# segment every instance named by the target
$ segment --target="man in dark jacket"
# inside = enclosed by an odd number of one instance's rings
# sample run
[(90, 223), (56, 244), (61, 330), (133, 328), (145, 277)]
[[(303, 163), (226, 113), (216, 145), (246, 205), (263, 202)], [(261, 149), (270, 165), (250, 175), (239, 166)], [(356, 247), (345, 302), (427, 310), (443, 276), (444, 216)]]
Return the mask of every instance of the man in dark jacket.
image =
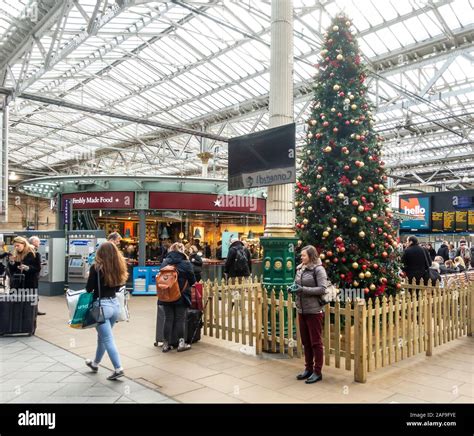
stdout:
[(445, 241), (443, 241), (443, 242), (438, 250), (437, 256), (441, 256), (443, 259), (443, 263), (448, 260), (449, 260), (449, 252), (448, 243)]
[(187, 308), (191, 306), (191, 287), (196, 281), (191, 262), (188, 259), (184, 252), (184, 245), (180, 243), (173, 243), (170, 247), (167, 255), (161, 265), (161, 269), (169, 265), (174, 266), (178, 272), (178, 282), (181, 293), (181, 298), (174, 302), (166, 302), (160, 301), (158, 296), (158, 304), (163, 306), (165, 315), (164, 318), (164, 342), (162, 350), (164, 352), (170, 351), (171, 347), (170, 344), (173, 337), (177, 337), (179, 341), (177, 351), (185, 351), (191, 348), (191, 344), (186, 344), (184, 339), (186, 316)]
[(407, 241), (408, 245), (402, 256), (403, 270), (406, 274), (410, 283), (414, 279), (416, 280), (416, 284), (420, 284), (420, 281), (423, 277), (424, 284), (427, 285), (429, 277), (429, 268), (431, 265), (428, 252), (418, 244), (418, 239), (414, 236), (409, 236)]
[(224, 269), (224, 273), (226, 274), (228, 278), (243, 277), (249, 277), (251, 274), (252, 265), (251, 267), (251, 255), (249, 251), (242, 242), (237, 239), (232, 239)]

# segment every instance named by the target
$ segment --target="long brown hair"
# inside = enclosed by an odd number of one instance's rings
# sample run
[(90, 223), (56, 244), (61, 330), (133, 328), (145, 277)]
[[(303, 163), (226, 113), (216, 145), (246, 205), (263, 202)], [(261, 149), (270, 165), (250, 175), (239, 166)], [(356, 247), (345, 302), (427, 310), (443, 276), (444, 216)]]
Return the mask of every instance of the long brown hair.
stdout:
[(128, 277), (127, 264), (122, 254), (114, 243), (110, 242), (103, 242), (98, 248), (96, 254), (94, 263), (96, 270), (101, 272), (106, 286), (113, 287), (124, 285), (126, 282)]
[(177, 242), (171, 245), (168, 250), (171, 251), (176, 251), (181, 253), (185, 255), (187, 259), (186, 249), (184, 245), (184, 244)]
[(23, 262), (23, 261), (28, 254), (31, 253), (35, 254), (34, 249), (25, 238), (19, 236), (14, 238), (13, 243), (13, 244), (18, 243), (24, 245), (24, 248), (22, 252), (18, 252), (15, 250), (13, 251), (13, 255), (16, 261), (19, 262)]

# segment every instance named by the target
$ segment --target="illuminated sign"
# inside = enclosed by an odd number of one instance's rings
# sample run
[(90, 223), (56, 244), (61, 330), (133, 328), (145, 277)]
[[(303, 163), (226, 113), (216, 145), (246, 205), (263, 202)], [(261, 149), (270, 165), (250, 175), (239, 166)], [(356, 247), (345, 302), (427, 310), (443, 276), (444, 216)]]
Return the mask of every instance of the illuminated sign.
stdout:
[[(413, 230), (430, 229), (430, 221), (431, 215), (430, 200), (430, 196), (411, 196), (409, 197), (400, 198), (400, 202), (399, 207), (402, 220), (400, 224), (400, 229)], [(403, 219), (403, 215), (405, 215), (407, 219)]]

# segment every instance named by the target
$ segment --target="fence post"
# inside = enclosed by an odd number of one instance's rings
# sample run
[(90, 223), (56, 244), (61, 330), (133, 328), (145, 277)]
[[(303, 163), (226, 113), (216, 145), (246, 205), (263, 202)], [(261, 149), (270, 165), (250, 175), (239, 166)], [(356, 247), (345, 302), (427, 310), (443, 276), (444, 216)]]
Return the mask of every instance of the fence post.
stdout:
[(427, 334), (426, 352), (426, 356), (432, 356), (433, 348), (434, 337), (433, 326), (434, 318), (437, 314), (433, 314), (433, 293), (436, 289), (432, 288), (424, 296), (427, 300), (425, 308), (425, 322)]
[(470, 302), (469, 307), (470, 307), (469, 312), (468, 332), (468, 336), (473, 336), (474, 326), (474, 285), (470, 284), (468, 288), (469, 289), (469, 293), (468, 297)]
[(365, 301), (358, 301), (354, 308), (355, 322), (355, 339), (354, 341), (355, 345), (354, 378), (355, 382), (365, 383), (367, 380), (367, 335), (366, 326), (367, 322), (366, 317), (367, 312), (366, 311)]

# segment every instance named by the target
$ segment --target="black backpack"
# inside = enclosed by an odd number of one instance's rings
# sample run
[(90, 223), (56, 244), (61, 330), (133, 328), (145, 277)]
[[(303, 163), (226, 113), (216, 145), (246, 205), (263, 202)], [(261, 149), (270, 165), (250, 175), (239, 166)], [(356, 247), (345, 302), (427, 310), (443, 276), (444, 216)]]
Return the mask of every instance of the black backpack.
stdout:
[(235, 273), (240, 274), (244, 274), (248, 273), (248, 259), (243, 246), (236, 248), (236, 254), (234, 262), (234, 267)]

